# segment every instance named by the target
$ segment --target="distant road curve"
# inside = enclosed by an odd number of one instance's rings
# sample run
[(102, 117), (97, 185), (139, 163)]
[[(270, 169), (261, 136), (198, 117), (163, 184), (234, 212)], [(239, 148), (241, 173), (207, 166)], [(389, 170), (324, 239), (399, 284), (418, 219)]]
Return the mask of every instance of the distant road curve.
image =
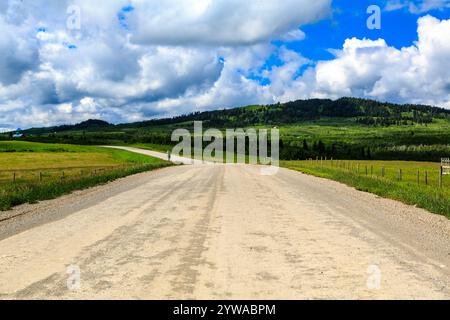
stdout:
[[(141, 154), (150, 156), (168, 161), (168, 154), (163, 153), (154, 151), (147, 150), (136, 148), (131, 147), (111, 146), (103, 146), (106, 148), (110, 148), (123, 150)], [(171, 161), (175, 163), (190, 165), (194, 164), (198, 165), (201, 164), (205, 164), (205, 162), (199, 160), (195, 160), (188, 158), (171, 155)]]
[[(140, 174), (54, 200), (19, 207), (0, 216), (24, 211), (28, 213), (0, 224), (0, 298), (33, 299), (292, 299), (450, 299), (450, 223), (448, 219), (402, 203), (377, 197), (334, 182), (283, 169), (274, 176), (261, 176), (259, 167), (248, 165), (218, 165), (192, 166), (184, 165)], [(150, 151), (124, 148), (159, 158), (167, 155)], [(79, 270), (79, 288), (72, 286)]]

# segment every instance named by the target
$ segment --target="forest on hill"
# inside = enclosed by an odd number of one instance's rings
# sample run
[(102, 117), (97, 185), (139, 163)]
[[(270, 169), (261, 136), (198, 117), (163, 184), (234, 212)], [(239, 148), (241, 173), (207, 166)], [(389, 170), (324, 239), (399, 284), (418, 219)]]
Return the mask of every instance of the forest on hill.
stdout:
[(357, 122), (361, 124), (386, 126), (410, 123), (431, 123), (435, 118), (450, 120), (450, 110), (430, 106), (407, 104), (403, 105), (388, 103), (383, 103), (371, 100), (352, 98), (342, 98), (337, 100), (321, 99), (299, 100), (281, 104), (248, 106), (246, 107), (193, 113), (172, 118), (147, 121), (119, 126), (128, 128), (164, 125), (171, 125), (193, 121), (204, 121), (209, 127), (246, 127), (256, 125), (277, 125), (298, 123), (325, 118), (357, 118)]
[[(450, 155), (450, 110), (430, 106), (407, 104), (403, 105), (356, 98), (342, 98), (337, 100), (321, 99), (300, 100), (291, 102), (268, 105), (258, 105), (229, 109), (193, 113), (170, 118), (158, 119), (134, 123), (114, 125), (101, 120), (90, 120), (74, 125), (68, 125), (45, 128), (34, 128), (22, 131), (23, 136), (19, 139), (27, 141), (89, 145), (126, 145), (143, 143), (166, 148), (175, 144), (171, 140), (171, 132), (177, 128), (192, 129), (193, 121), (203, 121), (203, 128), (266, 128), (279, 127), (281, 132), (281, 158), (286, 160), (322, 157), (341, 159), (368, 159), (437, 161), (442, 157)], [(0, 136), (4, 140), (13, 138), (11, 133)]]

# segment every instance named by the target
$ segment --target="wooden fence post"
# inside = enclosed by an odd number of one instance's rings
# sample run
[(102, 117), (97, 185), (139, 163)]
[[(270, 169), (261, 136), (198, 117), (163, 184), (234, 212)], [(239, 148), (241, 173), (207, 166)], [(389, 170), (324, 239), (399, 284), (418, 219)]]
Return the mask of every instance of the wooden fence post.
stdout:
[(16, 180), (16, 172), (14, 172), (13, 175), (13, 181), (15, 184)]
[(42, 179), (42, 172), (39, 172), (39, 180), (41, 183)]
[(443, 168), (441, 165), (440, 169), (439, 180), (439, 188), (442, 188), (443, 186)]
[(428, 171), (425, 171), (425, 185), (428, 186)]
[(420, 187), (420, 170), (417, 170), (417, 182)]
[(402, 181), (402, 170), (400, 167), (398, 175), (398, 180), (401, 181)]

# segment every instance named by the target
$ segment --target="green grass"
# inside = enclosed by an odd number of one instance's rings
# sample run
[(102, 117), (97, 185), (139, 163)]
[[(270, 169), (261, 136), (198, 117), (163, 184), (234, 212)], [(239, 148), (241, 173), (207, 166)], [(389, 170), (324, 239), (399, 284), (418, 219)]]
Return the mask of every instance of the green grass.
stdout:
[(86, 160), (90, 157), (86, 157), (86, 153), (95, 154), (99, 154), (106, 157), (110, 163), (119, 163), (124, 161), (135, 162), (152, 162), (153, 160), (146, 156), (120, 150), (99, 147), (64, 144), (37, 143), (33, 142), (17, 141), (0, 141), (0, 155), (23, 153), (44, 153), (51, 154), (49, 153), (62, 154), (75, 153), (83, 156)]
[(134, 143), (126, 146), (137, 148), (148, 150), (161, 152), (165, 153), (168, 151), (173, 149), (173, 146), (169, 145), (152, 144), (148, 143)]
[(373, 127), (357, 124), (353, 118), (323, 118), (319, 120), (305, 122), (301, 124), (280, 126), (281, 135), (288, 140), (299, 138), (309, 140), (321, 140), (327, 143), (339, 142), (352, 143), (357, 143), (373, 145), (385, 145), (420, 144), (428, 141), (434, 144), (444, 143), (450, 135), (450, 122), (435, 118), (435, 122), (426, 126), (417, 124), (413, 125), (401, 125), (386, 127)]
[[(308, 161), (282, 161), (281, 166), (308, 174), (337, 181), (353, 187), (359, 190), (376, 194), (383, 197), (401, 201), (410, 205), (415, 205), (431, 212), (443, 215), (450, 218), (450, 176), (444, 176), (443, 183), (443, 189), (439, 188), (439, 164), (432, 163), (394, 161), (328, 161), (324, 162)], [(425, 172), (428, 172), (428, 185), (425, 184)], [(399, 169), (402, 168), (402, 181), (399, 180)], [(382, 168), (385, 167), (385, 176), (382, 178)], [(417, 170), (420, 174), (417, 181)]]
[(53, 144), (39, 143), (20, 141), (0, 141), (0, 152), (3, 153), (26, 152), (85, 152), (92, 149), (88, 147), (72, 145), (58, 144)]
[[(358, 159), (397, 160), (432, 161), (439, 161), (441, 157), (448, 157), (450, 153), (450, 122), (436, 118), (434, 123), (426, 125), (401, 125), (386, 127), (373, 127), (357, 124), (354, 119), (325, 119), (280, 127), (281, 135), (285, 146), (293, 147), (303, 151), (303, 140), (307, 141), (309, 150), (301, 152), (299, 156), (293, 158), (282, 154), (285, 160), (304, 159), (317, 156), (325, 156), (337, 158)], [(313, 143), (321, 141), (326, 145), (326, 150), (321, 152), (312, 149)], [(370, 149), (371, 156), (361, 156), (361, 148)]]
[(0, 142), (0, 210), (7, 210), (16, 205), (43, 200), (51, 199), (75, 190), (87, 188), (133, 174), (172, 165), (162, 160), (126, 151), (96, 147), (19, 142)]

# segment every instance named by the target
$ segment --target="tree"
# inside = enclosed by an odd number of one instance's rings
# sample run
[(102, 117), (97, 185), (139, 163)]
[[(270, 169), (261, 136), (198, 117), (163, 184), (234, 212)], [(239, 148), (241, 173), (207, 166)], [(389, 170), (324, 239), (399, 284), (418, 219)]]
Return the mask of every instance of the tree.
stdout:
[(306, 151), (310, 150), (309, 149), (308, 144), (305, 138), (303, 141), (303, 149)]
[(313, 145), (313, 150), (316, 151), (318, 150), (318, 146), (317, 142), (314, 142)]
[(337, 156), (337, 150), (336, 145), (337, 144), (333, 143), (331, 149), (331, 155), (333, 156)]
[(324, 154), (326, 150), (325, 149), (325, 144), (320, 140), (319, 139), (318, 146), (318, 151), (322, 154)]

